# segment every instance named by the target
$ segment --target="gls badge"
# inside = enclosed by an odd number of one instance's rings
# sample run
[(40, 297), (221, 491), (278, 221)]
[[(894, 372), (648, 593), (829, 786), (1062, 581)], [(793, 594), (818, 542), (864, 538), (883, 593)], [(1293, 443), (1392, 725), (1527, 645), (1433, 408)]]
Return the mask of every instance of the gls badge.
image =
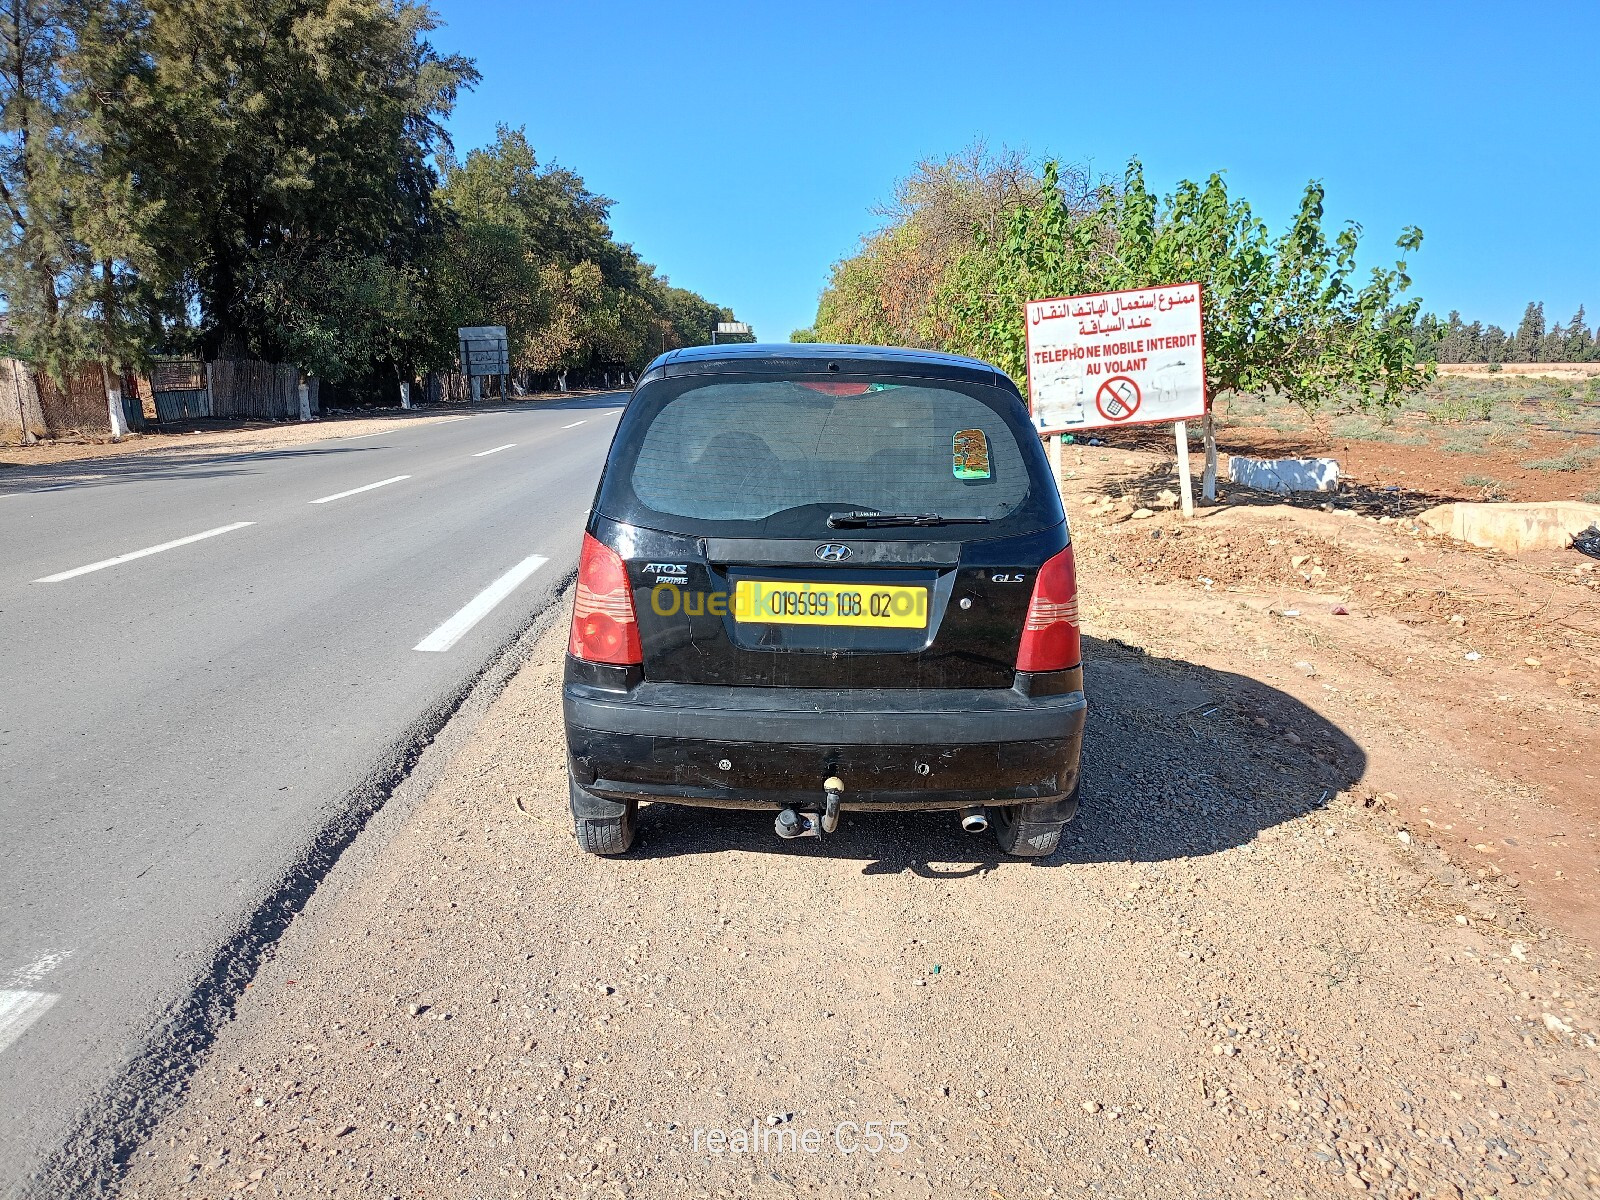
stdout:
[(831, 562), (843, 561), (850, 558), (852, 553), (850, 547), (840, 544), (827, 544), (816, 547), (815, 555), (820, 561)]
[(991, 580), (996, 583), (1019, 583), (1024, 581), (1024, 574), (1020, 573), (992, 573)]

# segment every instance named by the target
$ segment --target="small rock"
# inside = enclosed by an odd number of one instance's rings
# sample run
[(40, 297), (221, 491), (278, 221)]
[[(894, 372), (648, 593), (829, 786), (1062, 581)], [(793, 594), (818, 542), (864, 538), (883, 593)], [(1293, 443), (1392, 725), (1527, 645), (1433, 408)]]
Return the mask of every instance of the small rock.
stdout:
[(1410, 844), (1412, 840), (1411, 836), (1407, 830), (1399, 830), (1396, 835), (1397, 840), (1406, 845)]
[(335, 1133), (335, 1137), (344, 1137), (356, 1131), (356, 1126), (347, 1124), (339, 1127)]
[(1573, 1032), (1572, 1026), (1563, 1021), (1554, 1013), (1546, 1012), (1542, 1014), (1542, 1019), (1547, 1029), (1552, 1033), (1569, 1034)]
[(1148, 508), (1141, 507), (1134, 510), (1131, 514), (1131, 518), (1136, 520), (1152, 518), (1155, 514), (1154, 511)]
[(1083, 1101), (1082, 1107), (1085, 1112), (1092, 1115), (1098, 1113), (1103, 1109), (1099, 1102), (1092, 1100)]
[(1310, 556), (1302, 554), (1293, 556), (1290, 560), (1292, 568), (1296, 569), (1300, 568), (1309, 561)]
[(1335, 604), (1331, 610), (1331, 614), (1338, 616), (1349, 615), (1349, 611), (1343, 604)]
[(1504, 1088), (1506, 1084), (1503, 1078), (1493, 1074), (1487, 1074), (1484, 1078), (1485, 1084), (1493, 1088)]
[(1529, 656), (1524, 659), (1525, 666), (1533, 667), (1537, 667), (1541, 665), (1541, 660), (1536, 657)]
[(1393, 561), (1398, 564), (1409, 562), (1409, 555), (1405, 554), (1398, 554), (1394, 556)]
[(409, 1005), (407, 1011), (410, 1016), (414, 1017), (419, 1016), (427, 1012), (429, 1007), (428, 1005), (419, 1003), (414, 1003)]
[(1293, 665), (1296, 670), (1308, 677), (1314, 677), (1317, 673), (1315, 667), (1310, 663), (1306, 661), (1296, 661)]
[(988, 1096), (988, 1092), (984, 1089), (979, 1088), (975, 1092), (975, 1096), (980, 1099), (986, 1098)]

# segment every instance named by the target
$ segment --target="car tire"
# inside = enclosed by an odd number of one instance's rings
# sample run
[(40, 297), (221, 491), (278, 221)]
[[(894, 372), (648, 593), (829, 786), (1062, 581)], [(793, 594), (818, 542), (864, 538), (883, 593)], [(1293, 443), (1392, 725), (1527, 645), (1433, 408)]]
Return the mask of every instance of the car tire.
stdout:
[(614, 801), (594, 794), (581, 787), (569, 774), (569, 803), (573, 817), (575, 837), (581, 849), (588, 853), (605, 856), (624, 855), (631, 847), (635, 838), (637, 818), (637, 801)]
[(1070, 811), (1076, 808), (1077, 792), (1074, 788), (1070, 803), (1065, 806), (1059, 801), (1032, 804), (993, 806), (995, 838), (1004, 852), (1015, 857), (1043, 858), (1057, 851), (1066, 822), (1059, 817), (1064, 806)]

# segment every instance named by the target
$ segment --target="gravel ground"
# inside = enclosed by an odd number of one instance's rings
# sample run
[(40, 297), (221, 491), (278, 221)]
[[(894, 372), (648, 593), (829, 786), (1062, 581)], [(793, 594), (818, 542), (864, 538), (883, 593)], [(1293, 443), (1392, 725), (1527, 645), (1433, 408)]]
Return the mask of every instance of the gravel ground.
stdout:
[[(1594, 960), (1583, 946), (1539, 929), (1424, 846), (1400, 842), (1363, 791), (1363, 749), (1291, 696), (1238, 674), (1147, 655), (1118, 641), (1086, 638), (1091, 703), (1084, 807), (1069, 845), (1041, 864), (1005, 860), (949, 817), (851, 815), (828, 842), (779, 843), (763, 816), (646, 807), (637, 852), (619, 861), (578, 854), (566, 820), (558, 687), (565, 626), (556, 622), (415, 807), (369, 831), (363, 852), (337, 868), (251, 987), (176, 1111), (141, 1150), (119, 1190), (124, 1197), (1043, 1196), (1083, 1192), (1110, 1197), (1376, 1195), (1401, 1197), (1588, 1196), (1600, 1189)], [(868, 1122), (905, 1132), (906, 1148), (873, 1153)]]

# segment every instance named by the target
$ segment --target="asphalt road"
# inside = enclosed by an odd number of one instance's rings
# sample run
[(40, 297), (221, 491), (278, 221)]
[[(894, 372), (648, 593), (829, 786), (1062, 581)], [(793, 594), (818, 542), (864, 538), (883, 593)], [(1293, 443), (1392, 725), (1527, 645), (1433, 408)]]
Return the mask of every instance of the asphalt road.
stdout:
[(439, 721), (474, 678), (556, 595), (576, 564), (582, 523), (624, 396), (610, 395), (397, 427), (377, 436), (328, 440), (262, 453), (177, 462), (152, 457), (120, 459), (102, 478), (52, 490), (0, 478), (0, 1098), (0, 1194), (13, 1195), (135, 1062), (166, 1038), (181, 1052), (186, 1005), (228, 964), (223, 959), (342, 816), (368, 802), (402, 766), (408, 742)]

